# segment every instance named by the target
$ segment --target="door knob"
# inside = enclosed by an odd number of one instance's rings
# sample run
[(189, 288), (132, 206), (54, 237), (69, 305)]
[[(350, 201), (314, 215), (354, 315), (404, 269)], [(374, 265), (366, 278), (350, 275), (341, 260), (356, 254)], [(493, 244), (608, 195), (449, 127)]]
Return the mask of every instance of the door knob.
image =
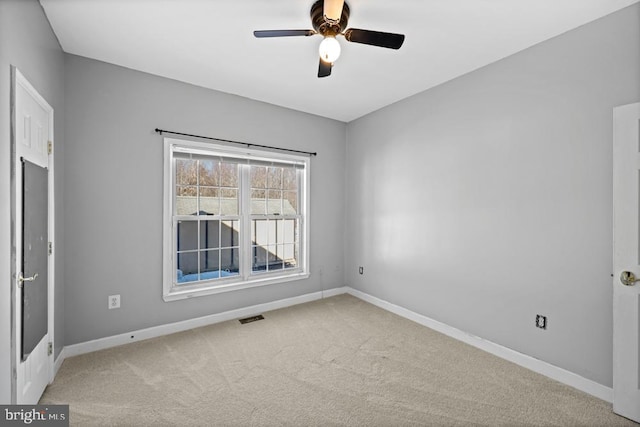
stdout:
[(631, 272), (627, 271), (623, 271), (620, 276), (620, 279), (621, 283), (627, 286), (633, 286), (636, 282), (640, 281), (640, 279), (636, 278), (635, 275)]
[(24, 278), (22, 272), (19, 273), (18, 282), (18, 286), (21, 287), (23, 286), (23, 282), (30, 282), (35, 281), (38, 276), (38, 273), (35, 273), (33, 276)]

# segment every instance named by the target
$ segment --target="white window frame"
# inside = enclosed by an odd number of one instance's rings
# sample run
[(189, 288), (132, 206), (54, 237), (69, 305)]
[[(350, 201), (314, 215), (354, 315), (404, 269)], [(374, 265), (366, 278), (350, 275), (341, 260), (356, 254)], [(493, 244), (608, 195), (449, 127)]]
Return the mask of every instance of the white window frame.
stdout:
[[(209, 295), (242, 289), (304, 279), (309, 277), (309, 194), (310, 158), (306, 156), (278, 153), (247, 148), (237, 148), (219, 144), (171, 138), (164, 138), (164, 181), (163, 204), (163, 300), (169, 302), (199, 296)], [(240, 201), (241, 231), (240, 235), (241, 243), (240, 251), (242, 262), (240, 275), (190, 283), (176, 284), (176, 251), (174, 225), (175, 162), (172, 153), (185, 151), (200, 155), (209, 155), (213, 157), (232, 157), (246, 161), (282, 163), (295, 165), (303, 171), (299, 189), (300, 194), (298, 210), (301, 217), (299, 227), (299, 267), (269, 272), (251, 273), (251, 216), (249, 211), (250, 199), (250, 183), (248, 179), (248, 172), (240, 172)]]

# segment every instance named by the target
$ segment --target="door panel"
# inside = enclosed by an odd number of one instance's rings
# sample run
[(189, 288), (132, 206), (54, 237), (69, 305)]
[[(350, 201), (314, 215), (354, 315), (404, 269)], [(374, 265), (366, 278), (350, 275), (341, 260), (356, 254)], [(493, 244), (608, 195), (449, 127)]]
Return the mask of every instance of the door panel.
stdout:
[(15, 195), (15, 203), (12, 207), (14, 224), (15, 263), (13, 267), (15, 278), (12, 288), (12, 314), (14, 327), (12, 331), (12, 366), (15, 370), (14, 404), (37, 404), (53, 373), (53, 358), (49, 351), (49, 344), (53, 339), (53, 310), (54, 268), (53, 255), (48, 254), (48, 244), (53, 241), (53, 214), (54, 210), (53, 175), (53, 154), (49, 154), (49, 142), (53, 140), (53, 109), (16, 68), (12, 66), (12, 128), (14, 155), (12, 162), (13, 191)]
[(614, 208), (614, 250), (613, 263), (614, 267), (613, 290), (613, 385), (614, 393), (613, 406), (614, 412), (640, 423), (640, 285), (635, 283), (635, 278), (640, 277), (640, 103), (614, 108), (613, 180)]
[(22, 185), (23, 189), (22, 206), (22, 274), (25, 279), (22, 283), (22, 349), (21, 360), (24, 361), (48, 332), (48, 231), (48, 173), (47, 169), (33, 164), (22, 158)]

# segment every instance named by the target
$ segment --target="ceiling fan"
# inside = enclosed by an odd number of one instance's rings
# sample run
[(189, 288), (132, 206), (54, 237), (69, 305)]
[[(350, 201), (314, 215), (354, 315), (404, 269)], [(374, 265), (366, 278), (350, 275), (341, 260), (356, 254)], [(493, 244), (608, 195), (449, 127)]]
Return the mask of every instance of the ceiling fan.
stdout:
[(343, 0), (318, 0), (312, 5), (310, 13), (313, 29), (303, 30), (262, 30), (254, 31), (254, 36), (260, 38), (298, 36), (308, 36), (319, 34), (324, 37), (319, 47), (320, 60), (318, 71), (318, 77), (326, 77), (330, 75), (333, 64), (340, 55), (340, 46), (335, 37), (339, 35), (344, 36), (346, 41), (394, 49), (398, 49), (402, 46), (405, 36), (401, 34), (390, 33), (351, 28), (346, 29), (350, 12), (348, 4)]

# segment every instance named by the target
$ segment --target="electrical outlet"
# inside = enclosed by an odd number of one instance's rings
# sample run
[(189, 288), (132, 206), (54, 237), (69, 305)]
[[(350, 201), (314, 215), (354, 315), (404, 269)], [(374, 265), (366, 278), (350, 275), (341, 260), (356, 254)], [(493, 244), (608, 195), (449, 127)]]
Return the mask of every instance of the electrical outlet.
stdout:
[(536, 319), (535, 324), (538, 328), (546, 330), (547, 328), (547, 317), (542, 315), (538, 315), (540, 314), (536, 315)]
[(119, 294), (117, 295), (112, 295), (108, 297), (108, 308), (111, 309), (115, 309), (120, 308), (120, 296)]
[(363, 268), (361, 265), (359, 268), (359, 274), (362, 275), (363, 275)]

